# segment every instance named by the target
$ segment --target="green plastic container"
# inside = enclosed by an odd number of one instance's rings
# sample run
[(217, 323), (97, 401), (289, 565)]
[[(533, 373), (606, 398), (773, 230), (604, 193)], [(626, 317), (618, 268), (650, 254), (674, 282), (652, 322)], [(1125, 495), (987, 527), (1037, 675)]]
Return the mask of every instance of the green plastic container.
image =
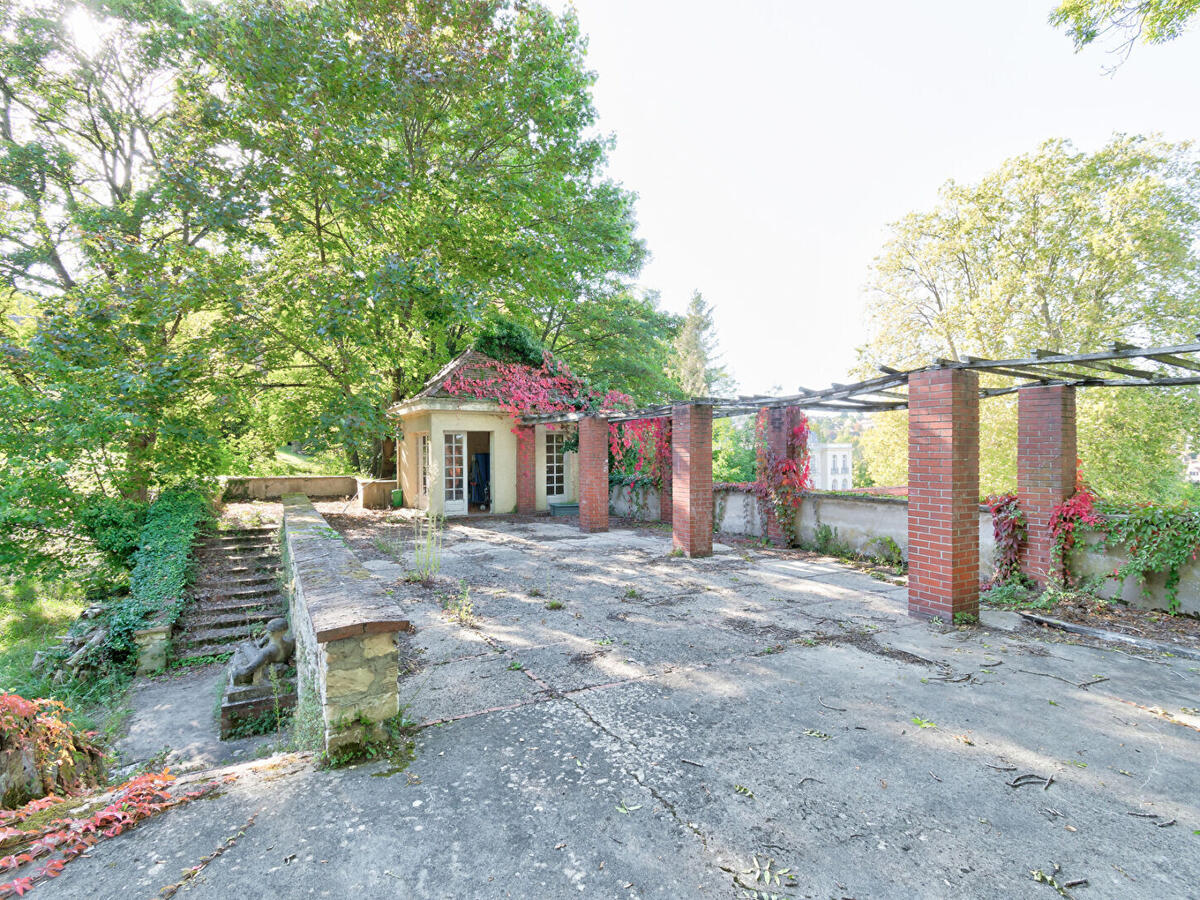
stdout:
[(403, 493), (402, 489), (396, 489), (391, 491), (391, 504), (393, 508), (398, 508), (403, 507)]

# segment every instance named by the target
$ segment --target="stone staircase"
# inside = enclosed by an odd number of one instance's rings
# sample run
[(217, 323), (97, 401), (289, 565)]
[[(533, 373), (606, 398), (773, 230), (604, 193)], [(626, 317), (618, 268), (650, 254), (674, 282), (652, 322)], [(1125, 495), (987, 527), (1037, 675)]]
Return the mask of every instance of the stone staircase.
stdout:
[(238, 642), (260, 634), (270, 619), (286, 615), (285, 601), (277, 580), (280, 563), (275, 527), (265, 526), (224, 530), (205, 538), (197, 552), (198, 574), (192, 588), (192, 599), (178, 623), (178, 630), (174, 643), (176, 660), (182, 662), (231, 653)]

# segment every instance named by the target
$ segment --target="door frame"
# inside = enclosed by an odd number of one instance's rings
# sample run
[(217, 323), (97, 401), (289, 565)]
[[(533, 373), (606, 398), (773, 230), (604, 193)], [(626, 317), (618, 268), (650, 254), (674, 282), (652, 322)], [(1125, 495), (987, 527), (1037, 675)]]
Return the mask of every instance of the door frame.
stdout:
[[(443, 435), (442, 452), (442, 473), (441, 484), (443, 508), (441, 513), (445, 516), (467, 516), (469, 509), (467, 486), (467, 431), (444, 431)], [(453, 459), (447, 455), (457, 444), (457, 475), (453, 474), (455, 468)], [(450, 496), (454, 493), (458, 494), (455, 499)], [(457, 441), (449, 440), (457, 437)]]

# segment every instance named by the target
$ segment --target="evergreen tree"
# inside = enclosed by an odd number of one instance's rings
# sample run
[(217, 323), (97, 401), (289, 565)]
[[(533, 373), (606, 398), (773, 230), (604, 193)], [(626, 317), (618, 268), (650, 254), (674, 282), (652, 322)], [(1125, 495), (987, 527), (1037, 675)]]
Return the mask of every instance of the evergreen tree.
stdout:
[(691, 297), (682, 327), (675, 341), (672, 374), (687, 396), (714, 396), (721, 392), (731, 393), (736, 390), (736, 382), (719, 362), (719, 351), (712, 314), (712, 308), (697, 289)]

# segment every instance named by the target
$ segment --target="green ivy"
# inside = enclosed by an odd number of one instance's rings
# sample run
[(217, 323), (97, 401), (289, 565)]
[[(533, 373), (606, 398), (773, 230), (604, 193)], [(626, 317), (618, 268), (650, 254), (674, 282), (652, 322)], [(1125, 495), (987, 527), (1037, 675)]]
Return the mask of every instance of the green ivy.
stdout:
[(1112, 579), (1122, 581), (1132, 574), (1148, 594), (1148, 576), (1159, 573), (1165, 574), (1164, 592), (1169, 612), (1176, 613), (1179, 608), (1178, 591), (1182, 566), (1197, 559), (1197, 552), (1200, 547), (1200, 511), (1187, 505), (1173, 507), (1169, 506), (1143, 505), (1132, 507), (1106, 503), (1097, 507), (1104, 520), (1094, 529), (1101, 537), (1099, 548), (1121, 550), (1128, 554), (1128, 560), (1113, 571)]
[(129, 595), (116, 601), (109, 611), (109, 649), (120, 662), (135, 659), (136, 649), (133, 633), (153, 617), (165, 612), (165, 623), (173, 623), (182, 609), (190, 572), (193, 544), (200, 528), (211, 520), (211, 512), (207, 495), (194, 487), (181, 487), (163, 491), (147, 511), (138, 550), (134, 553)]

